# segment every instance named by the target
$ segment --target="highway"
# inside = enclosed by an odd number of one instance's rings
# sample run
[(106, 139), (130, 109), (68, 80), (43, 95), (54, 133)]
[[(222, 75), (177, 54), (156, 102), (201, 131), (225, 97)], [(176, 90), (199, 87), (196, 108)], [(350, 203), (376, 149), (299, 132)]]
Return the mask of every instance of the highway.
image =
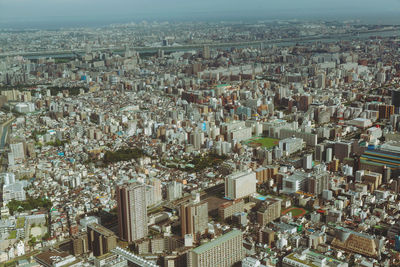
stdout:
[[(354, 33), (303, 37), (254, 41), (237, 42), (215, 43), (193, 44), (187, 45), (167, 46), (145, 47), (130, 47), (129, 49), (134, 50), (140, 53), (155, 53), (160, 49), (166, 52), (186, 51), (191, 50), (200, 49), (205, 46), (209, 46), (211, 48), (217, 48), (224, 49), (252, 47), (262, 45), (279, 45), (314, 42), (319, 41), (329, 42), (333, 41), (342, 40), (363, 39), (378, 35), (383, 37), (394, 36), (399, 36), (400, 34), (399, 28), (392, 28), (388, 29), (365, 31)], [(31, 59), (43, 57), (51, 57), (55, 58), (70, 57), (74, 57), (85, 54), (85, 49), (78, 49), (74, 50), (55, 50), (43, 51), (11, 52), (1, 53), (0, 58), (11, 56), (22, 56)], [(126, 49), (123, 47), (104, 47), (102, 48), (93, 48), (92, 51), (104, 52), (109, 51), (116, 53), (123, 53)]]

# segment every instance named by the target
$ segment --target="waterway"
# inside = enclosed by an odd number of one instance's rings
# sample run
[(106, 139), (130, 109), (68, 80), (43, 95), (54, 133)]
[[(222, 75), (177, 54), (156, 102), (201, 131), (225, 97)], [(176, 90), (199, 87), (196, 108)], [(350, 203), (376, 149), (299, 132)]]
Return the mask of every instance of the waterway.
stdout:
[[(259, 47), (261, 44), (265, 46), (271, 45), (280, 46), (289, 46), (297, 44), (303, 45), (318, 42), (322, 42), (327, 43), (340, 41), (365, 40), (374, 37), (400, 37), (400, 29), (395, 29), (393, 30), (387, 30), (363, 32), (356, 34), (346, 34), (327, 36), (321, 36), (298, 38), (281, 39), (249, 42), (229, 43), (216, 43), (206, 44), (207, 45), (212, 48), (218, 48), (224, 50), (228, 50), (234, 48)], [(133, 47), (131, 48), (137, 51), (141, 54), (150, 53), (155, 53), (160, 49), (166, 52), (189, 51), (199, 49), (201, 49), (205, 44), (199, 44), (197, 45), (185, 45), (179, 46), (157, 47)], [(25, 53), (24, 57), (28, 59), (34, 59), (50, 57), (55, 58), (73, 58), (86, 53), (82, 51), (76, 51), (75, 53), (71, 51), (60, 51), (48, 52), (44, 51), (43, 53), (39, 52)], [(107, 49), (99, 49), (105, 51), (112, 51), (117, 54), (122, 54), (125, 50), (121, 48)]]

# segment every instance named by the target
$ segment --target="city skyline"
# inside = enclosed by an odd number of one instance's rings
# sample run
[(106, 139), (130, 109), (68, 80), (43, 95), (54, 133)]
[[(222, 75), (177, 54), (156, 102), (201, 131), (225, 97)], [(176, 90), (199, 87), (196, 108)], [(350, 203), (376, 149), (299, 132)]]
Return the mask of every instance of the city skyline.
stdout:
[(34, 1), (26, 0), (11, 1), (7, 0), (0, 0), (0, 28), (44, 28), (55, 29), (65, 27), (96, 27), (116, 23), (139, 22), (144, 20), (157, 21), (190, 21), (247, 20), (307, 19), (312, 20), (322, 19), (339, 20), (359, 20), (365, 23), (377, 23), (381, 24), (390, 23), (400, 24), (397, 14), (400, 10), (400, 1), (396, 0), (375, 1), (371, 0), (364, 1), (358, 0), (354, 1), (332, 1), (306, 0), (300, 1), (288, 0), (276, 2), (255, 0), (247, 1), (245, 6), (240, 0), (229, 1), (225, 0), (221, 1), (183, 1), (179, 0), (167, 1), (156, 0), (148, 1), (129, 1), (125, 0), (109, 1), (95, 1), (59, 0), (55, 1), (43, 0)]

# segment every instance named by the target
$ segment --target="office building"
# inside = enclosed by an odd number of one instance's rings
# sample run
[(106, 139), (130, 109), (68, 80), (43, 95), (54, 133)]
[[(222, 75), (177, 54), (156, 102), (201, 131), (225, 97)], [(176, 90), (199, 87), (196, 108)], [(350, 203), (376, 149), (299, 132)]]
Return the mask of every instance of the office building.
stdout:
[(131, 183), (118, 186), (117, 187), (116, 193), (118, 205), (118, 214), (119, 234), (121, 239), (128, 242), (132, 242), (139, 239), (146, 237), (148, 233), (147, 220), (146, 196), (146, 192), (145, 185), (137, 183)]
[(308, 170), (312, 169), (312, 154), (308, 154), (304, 156), (303, 159), (303, 169)]
[(220, 205), (220, 206), (218, 209), (218, 214), (220, 219), (225, 220), (232, 217), (235, 213), (242, 212), (244, 211), (244, 203), (243, 199), (237, 199), (239, 200), (229, 201), (228, 201)]
[(297, 171), (291, 175), (287, 177), (284, 177), (282, 183), (282, 188), (283, 192), (290, 194), (298, 191), (302, 191), (305, 192), (307, 184), (308, 178), (310, 178), (311, 174), (303, 172)]
[(244, 252), (242, 243), (243, 241), (243, 233), (239, 230), (233, 230), (228, 233), (198, 247), (189, 252), (188, 260), (187, 265), (190, 267), (208, 267), (212, 266), (225, 267), (229, 267), (242, 260), (244, 256)]
[(100, 256), (105, 254), (109, 252), (117, 246), (117, 239), (113, 232), (102, 226), (98, 224), (91, 224), (87, 226), (87, 233), (88, 239), (87, 237), (88, 247), (90, 251), (92, 251), (94, 256)]
[(281, 200), (271, 198), (267, 198), (262, 204), (262, 206), (257, 212), (257, 223), (261, 225), (262, 226), (264, 226), (273, 221), (281, 216)]
[(279, 143), (279, 149), (285, 153), (285, 155), (290, 155), (303, 149), (303, 139), (297, 138), (285, 138), (287, 139), (280, 140)]
[(182, 237), (186, 237), (184, 236), (188, 234), (194, 235), (193, 236), (196, 240), (198, 235), (203, 234), (208, 227), (208, 202), (201, 202), (199, 203), (193, 203), (185, 204), (181, 206), (181, 215), (180, 213), (181, 221), (181, 231)]
[(242, 198), (250, 195), (256, 192), (256, 185), (257, 181), (255, 172), (249, 170), (241, 172), (235, 173), (230, 175), (225, 178), (225, 196), (230, 199), (234, 200), (235, 199)]
[(89, 251), (88, 242), (88, 235), (85, 233), (83, 233), (72, 237), (72, 251), (75, 256), (81, 255), (88, 252)]
[(167, 199), (168, 201), (172, 201), (178, 199), (182, 197), (183, 184), (179, 182), (173, 181), (174, 182), (170, 182), (167, 187)]

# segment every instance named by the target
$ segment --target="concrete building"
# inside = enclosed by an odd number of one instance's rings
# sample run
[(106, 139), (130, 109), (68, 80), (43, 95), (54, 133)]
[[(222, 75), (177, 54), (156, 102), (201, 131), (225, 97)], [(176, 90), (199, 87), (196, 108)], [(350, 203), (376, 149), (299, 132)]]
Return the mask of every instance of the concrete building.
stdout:
[(334, 267), (347, 267), (348, 263), (337, 260), (315, 252), (310, 250), (311, 249), (307, 249), (298, 254), (294, 252), (288, 255), (283, 258), (282, 263), (282, 267), (312, 267), (317, 266)]
[(88, 246), (89, 250), (92, 251), (94, 256), (100, 256), (105, 254), (109, 252), (117, 246), (117, 239), (113, 232), (102, 226), (98, 224), (91, 224), (87, 226)]
[(308, 178), (312, 176), (311, 175), (307, 173), (298, 171), (287, 177), (284, 177), (282, 183), (282, 188), (283, 192), (290, 194), (290, 193), (294, 193), (298, 191), (304, 191), (306, 190), (307, 182)]
[(303, 139), (297, 138), (285, 138), (287, 139), (280, 140), (279, 143), (279, 149), (281, 149), (286, 155), (290, 155), (303, 149)]
[(192, 234), (195, 240), (199, 234), (203, 234), (208, 227), (208, 202), (201, 202), (199, 203), (191, 203), (181, 206), (181, 215), (180, 213), (181, 221), (181, 236), (184, 237), (188, 234)]
[(218, 209), (218, 214), (220, 219), (225, 220), (228, 218), (232, 217), (235, 213), (244, 211), (244, 203), (243, 199), (237, 199), (239, 200), (230, 201), (223, 203)]
[(234, 200), (235, 199), (242, 198), (250, 195), (256, 192), (256, 185), (257, 181), (255, 172), (249, 171), (238, 172), (230, 175), (225, 178), (225, 196), (230, 199)]
[(360, 254), (368, 257), (377, 258), (379, 251), (378, 240), (377, 240), (371, 236), (345, 228), (341, 227), (336, 227), (335, 236), (331, 243), (333, 247), (344, 250), (349, 252), (354, 253)]
[(146, 193), (145, 185), (137, 183), (131, 183), (118, 186), (117, 187), (116, 193), (118, 205), (118, 218), (119, 230), (120, 238), (125, 241), (130, 242), (146, 237), (148, 232), (147, 221)]
[(273, 221), (281, 216), (281, 200), (278, 199), (268, 198), (262, 203), (262, 207), (257, 211), (257, 223), (261, 225), (262, 226), (264, 226)]
[(168, 201), (172, 201), (178, 199), (182, 197), (183, 184), (179, 182), (175, 181), (171, 182), (170, 182), (167, 187), (167, 199)]
[(229, 267), (242, 260), (244, 256), (244, 251), (242, 243), (243, 241), (243, 233), (239, 230), (233, 230), (228, 233), (198, 247), (189, 252), (187, 267), (208, 267), (212, 266), (225, 267)]

